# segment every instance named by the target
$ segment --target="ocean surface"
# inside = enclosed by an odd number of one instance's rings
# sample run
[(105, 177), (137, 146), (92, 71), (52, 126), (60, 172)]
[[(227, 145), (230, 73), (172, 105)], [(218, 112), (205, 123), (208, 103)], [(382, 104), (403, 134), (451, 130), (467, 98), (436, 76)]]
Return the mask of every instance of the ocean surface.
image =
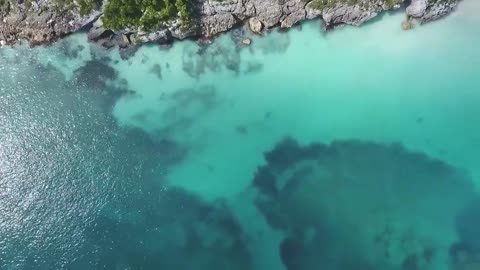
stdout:
[[(0, 270), (37, 269), (192, 270), (480, 270), (480, 60), (480, 6), (477, 0), (464, 0), (456, 12), (443, 20), (402, 32), (403, 13), (388, 13), (361, 27), (345, 27), (329, 33), (321, 33), (319, 21), (311, 21), (286, 32), (274, 31), (260, 38), (238, 29), (220, 36), (210, 46), (201, 46), (192, 41), (177, 42), (171, 47), (145, 45), (127, 59), (122, 59), (117, 49), (107, 51), (87, 42), (85, 34), (75, 34), (48, 47), (30, 48), (26, 45), (0, 49)], [(249, 48), (239, 45), (246, 34), (253, 40)]]

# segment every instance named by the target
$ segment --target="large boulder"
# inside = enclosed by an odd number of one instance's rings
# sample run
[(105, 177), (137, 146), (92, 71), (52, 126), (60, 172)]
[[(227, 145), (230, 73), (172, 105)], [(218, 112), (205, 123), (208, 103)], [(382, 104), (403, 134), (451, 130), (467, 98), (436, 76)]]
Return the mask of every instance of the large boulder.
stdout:
[(104, 27), (101, 18), (94, 22), (92, 27), (89, 31), (87, 35), (89, 40), (93, 41), (97, 41), (101, 39), (107, 38), (113, 35), (115, 33), (114, 32)]
[(406, 8), (406, 12), (408, 16), (418, 18), (416, 17), (420, 17), (424, 15), (426, 10), (428, 6), (428, 4), (427, 0), (412, 0), (410, 5)]
[(260, 34), (262, 32), (263, 28), (263, 24), (258, 18), (254, 17), (249, 19), (248, 22), (249, 29), (253, 32), (257, 34)]

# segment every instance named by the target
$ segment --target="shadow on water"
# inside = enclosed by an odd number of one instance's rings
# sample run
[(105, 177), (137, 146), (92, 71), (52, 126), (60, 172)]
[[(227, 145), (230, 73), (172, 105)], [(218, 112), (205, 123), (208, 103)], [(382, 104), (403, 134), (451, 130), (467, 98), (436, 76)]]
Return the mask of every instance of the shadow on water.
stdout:
[(150, 69), (149, 71), (153, 74), (160, 80), (162, 79), (162, 69), (160, 65), (158, 64), (154, 64)]

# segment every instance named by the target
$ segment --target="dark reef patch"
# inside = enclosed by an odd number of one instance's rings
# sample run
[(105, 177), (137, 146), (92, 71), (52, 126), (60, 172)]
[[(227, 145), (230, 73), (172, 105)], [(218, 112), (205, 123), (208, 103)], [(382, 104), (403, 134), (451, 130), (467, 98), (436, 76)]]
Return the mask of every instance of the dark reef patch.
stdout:
[(263, 63), (252, 62), (248, 62), (247, 65), (246, 69), (244, 73), (247, 74), (252, 73), (256, 73), (260, 72), (263, 68)]
[(137, 52), (139, 50), (140, 46), (127, 46), (127, 47), (119, 49), (121, 59), (125, 61), (128, 60), (134, 56)]
[(160, 65), (158, 64), (154, 64), (150, 69), (149, 71), (152, 73), (160, 80), (162, 79), (162, 69)]
[(181, 89), (174, 92), (170, 95), (170, 99), (176, 103), (177, 107), (185, 107), (192, 106), (196, 104), (200, 105), (202, 108), (207, 109), (212, 108), (216, 104), (217, 96), (216, 88), (212, 86), (200, 86), (202, 87), (195, 88)]
[(247, 135), (248, 133), (248, 127), (244, 125), (237, 125), (235, 129), (237, 132), (238, 133), (242, 135)]
[(293, 239), (289, 239), (287, 238), (282, 241), (280, 245), (280, 255), (282, 262), (288, 270), (303, 269), (301, 264), (304, 264), (304, 259), (303, 257), (306, 252), (305, 248), (302, 241), (300, 241)]
[(480, 260), (480, 197), (476, 198), (462, 210), (459, 214), (456, 219), (456, 226), (458, 235), (460, 240), (462, 244), (463, 250), (469, 253), (476, 254), (477, 259)]
[[(323, 269), (410, 269), (435, 269), (436, 251), (445, 247), (442, 236), (424, 229), (418, 224), (452, 224), (457, 219), (457, 228), (462, 240), (472, 247), (480, 243), (480, 230), (480, 202), (465, 208), (476, 196), (471, 179), (461, 171), (439, 160), (429, 158), (424, 154), (407, 151), (399, 144), (385, 145), (354, 140), (336, 141), (330, 144), (314, 143), (304, 146), (289, 138), (278, 143), (272, 150), (265, 153), (266, 165), (259, 167), (252, 183), (259, 193), (254, 203), (272, 228), (283, 231), (287, 236), (279, 248), (279, 254), (288, 270), (316, 269), (321, 264)], [(403, 258), (400, 262), (390, 259), (393, 251), (396, 258)], [(440, 229), (453, 231), (454, 227), (447, 225)], [(400, 224), (388, 220), (403, 220)]]
[(243, 27), (238, 27), (234, 29), (229, 32), (229, 36), (236, 46), (237, 51), (238, 50), (245, 47), (242, 43), (242, 42), (247, 36), (247, 30), (245, 26), (241, 26)]
[(148, 61), (148, 57), (146, 55), (142, 55), (141, 62), (142, 64), (146, 64)]
[(217, 72), (226, 69), (238, 74), (239, 72), (241, 60), (239, 52), (234, 48), (217, 43), (213, 43), (206, 46), (197, 47), (199, 46), (186, 47), (183, 52), (182, 59), (183, 71), (191, 77), (197, 79), (208, 71), (213, 72)]
[(194, 88), (180, 89), (168, 95), (161, 95), (159, 102), (166, 102), (162, 105), (165, 108), (161, 115), (162, 121), (162, 126), (158, 127), (155, 133), (157, 137), (164, 138), (168, 138), (177, 132), (184, 132), (199, 118), (217, 106), (220, 102), (218, 97), (216, 88), (207, 85)]
[(89, 61), (82, 67), (76, 70), (75, 74), (79, 82), (83, 82), (89, 86), (94, 87), (105, 87), (107, 82), (115, 80), (117, 77), (117, 71), (112, 67), (105, 61), (101, 60), (94, 59)]
[[(126, 80), (118, 78), (118, 72), (110, 65), (111, 59), (107, 57), (103, 57), (99, 59), (95, 59), (89, 61), (83, 66), (76, 70), (75, 69), (73, 82), (83, 86), (90, 90), (93, 90), (104, 96), (98, 101), (102, 101), (104, 106), (107, 110), (111, 110), (112, 107), (118, 99), (126, 95), (134, 95), (134, 92), (128, 89), (128, 84)], [(117, 85), (113, 84), (114, 81), (119, 81)]]
[(194, 265), (196, 270), (229, 269), (247, 270), (252, 269), (251, 260), (246, 244), (242, 229), (225, 205), (220, 202), (209, 204), (203, 202), (198, 198), (180, 189), (166, 189), (154, 181), (142, 184), (142, 189), (129, 194), (128, 198), (106, 208), (96, 221), (94, 228), (88, 230), (91, 246), (104, 247), (110, 247), (96, 251), (87, 260), (93, 270), (101, 266), (111, 270), (117, 267), (132, 269), (172, 269), (189, 270)]
[[(266, 54), (279, 54), (283, 53), (289, 48), (291, 41), (290, 34), (288, 33), (279, 33), (275, 39), (265, 39), (259, 40), (255, 44), (255, 46), (250, 47), (254, 53), (255, 52), (259, 49), (261, 53)], [(274, 30), (272, 31), (277, 31), (278, 33), (278, 30)]]
[(68, 40), (61, 40), (57, 46), (56, 46), (62, 54), (64, 56), (68, 59), (75, 59), (79, 57), (80, 52), (82, 52), (85, 48), (85, 46), (81, 45), (77, 45)]

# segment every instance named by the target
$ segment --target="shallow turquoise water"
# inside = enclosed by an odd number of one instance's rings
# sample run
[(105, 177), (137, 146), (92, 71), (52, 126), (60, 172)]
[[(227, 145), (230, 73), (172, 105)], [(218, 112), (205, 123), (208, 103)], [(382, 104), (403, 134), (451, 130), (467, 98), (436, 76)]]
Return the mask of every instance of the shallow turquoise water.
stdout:
[(87, 42), (85, 35), (74, 35), (48, 48), (1, 49), (0, 91), (0, 269), (357, 269), (464, 269), (475, 266), (480, 255), (480, 205), (476, 189), (480, 183), (480, 92), (480, 27), (473, 10), (480, 8), (474, 0), (469, 0), (451, 17), (404, 33), (400, 28), (403, 14), (387, 14), (376, 22), (358, 28), (348, 27), (327, 34), (321, 33), (317, 22), (309, 22), (286, 33), (273, 32), (264, 37), (252, 36), (252, 46), (240, 49), (233, 33), (225, 34), (207, 48), (190, 41), (178, 42), (171, 48), (144, 46), (126, 61), (115, 51), (106, 52)]

